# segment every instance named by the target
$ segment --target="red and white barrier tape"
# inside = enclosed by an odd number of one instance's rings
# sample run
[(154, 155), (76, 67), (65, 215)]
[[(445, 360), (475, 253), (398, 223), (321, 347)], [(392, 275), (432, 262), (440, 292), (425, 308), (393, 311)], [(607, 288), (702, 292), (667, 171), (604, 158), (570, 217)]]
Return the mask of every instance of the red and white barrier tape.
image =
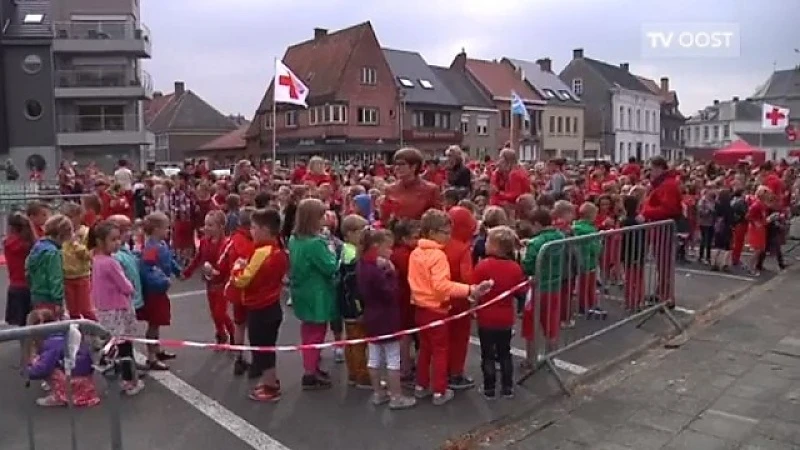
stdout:
[(527, 280), (505, 291), (489, 301), (452, 316), (431, 322), (425, 325), (389, 334), (379, 336), (357, 339), (333, 341), (316, 344), (286, 345), (274, 346), (256, 346), (225, 344), (167, 339), (151, 339), (125, 336), (115, 337), (112, 341), (127, 341), (145, 344), (157, 345), (174, 348), (198, 348), (229, 351), (274, 352), (286, 352), (316, 349), (320, 350), (332, 347), (341, 347), (368, 343), (391, 339), (415, 333), (440, 326), (452, 321), (466, 317), (503, 299), (519, 291), (524, 287), (530, 286)]

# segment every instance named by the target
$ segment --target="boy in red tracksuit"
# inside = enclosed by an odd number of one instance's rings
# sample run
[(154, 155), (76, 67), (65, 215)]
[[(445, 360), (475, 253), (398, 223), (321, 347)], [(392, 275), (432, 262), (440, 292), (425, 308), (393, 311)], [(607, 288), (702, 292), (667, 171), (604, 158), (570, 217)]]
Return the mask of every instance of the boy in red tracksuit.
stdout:
[[(477, 311), (478, 334), (481, 347), (481, 366), (484, 378), (483, 395), (490, 400), (496, 398), (496, 363), (500, 366), (502, 395), (510, 399), (513, 395), (513, 365), (511, 351), (511, 340), (515, 317), (514, 294)], [(522, 269), (515, 259), (517, 236), (513, 230), (505, 225), (489, 229), (486, 244), (487, 256), (478, 263), (473, 273), (474, 281), (494, 280), (494, 284), (491, 290), (479, 299), (480, 304), (487, 303), (503, 292), (511, 289), (525, 281), (525, 276)], [(521, 289), (528, 290), (527, 285)]]
[[(398, 276), (398, 294), (403, 320), (403, 328), (408, 329), (416, 327), (414, 306), (412, 305), (410, 288), (408, 280), (408, 270), (410, 255), (416, 245), (419, 232), (418, 227), (408, 220), (397, 220), (391, 226), (394, 237), (394, 243), (390, 259)], [(405, 335), (401, 341), (401, 368), (403, 375), (402, 381), (406, 383), (414, 383), (414, 361), (411, 356), (411, 343), (417, 339), (416, 335)]]
[(182, 275), (184, 279), (190, 278), (198, 268), (202, 267), (203, 277), (206, 282), (207, 296), (211, 318), (215, 326), (217, 343), (228, 344), (234, 333), (233, 323), (228, 313), (228, 303), (223, 292), (227, 279), (223, 277), (217, 267), (221, 254), (227, 243), (227, 239), (224, 234), (225, 216), (221, 211), (212, 211), (205, 216), (204, 235), (199, 244), (199, 250), (190, 263), (184, 270)]
[[(463, 207), (455, 206), (448, 211), (452, 229), (451, 238), (444, 247), (444, 251), (447, 256), (451, 274), (451, 280), (458, 283), (471, 284), (473, 267), (471, 245), (477, 228), (477, 221), (469, 210)], [(471, 323), (470, 316), (448, 322), (449, 350), (448, 361), (449, 387), (454, 390), (468, 389), (474, 386), (474, 381), (464, 375), (464, 371), (469, 342)], [(451, 301), (450, 316), (455, 315), (470, 309), (470, 304), (466, 297), (453, 297)]]
[[(224, 290), (224, 298), (233, 305), (233, 311), (234, 333), (232, 343), (238, 345), (243, 344), (246, 331), (247, 314), (242, 302), (243, 292), (230, 281), (240, 272), (255, 250), (255, 245), (250, 233), (251, 215), (254, 210), (250, 208), (243, 208), (240, 213), (239, 220), (239, 226), (231, 235), (223, 250), (217, 265), (217, 269), (223, 279), (228, 280)], [(249, 365), (244, 359), (243, 353), (239, 352), (234, 364), (234, 375), (240, 376), (248, 370)], [(262, 374), (250, 371), (249, 376), (254, 379)]]

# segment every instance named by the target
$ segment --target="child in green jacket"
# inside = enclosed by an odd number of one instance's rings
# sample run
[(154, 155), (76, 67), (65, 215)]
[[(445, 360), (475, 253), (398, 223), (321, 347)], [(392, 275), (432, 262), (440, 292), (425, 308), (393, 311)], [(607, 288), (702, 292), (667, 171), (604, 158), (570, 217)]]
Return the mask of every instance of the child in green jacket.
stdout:
[[(565, 240), (565, 236), (562, 232), (552, 227), (552, 219), (550, 213), (543, 209), (537, 209), (530, 214), (529, 218), (534, 236), (528, 242), (522, 264), (523, 269), (526, 275), (533, 277), (532, 301), (526, 302), (523, 314), (523, 321), (522, 332), (529, 354), (533, 351), (534, 327), (533, 307), (539, 307), (541, 325), (548, 345), (553, 346), (557, 343), (560, 327), (561, 306), (560, 301), (562, 282), (565, 245), (556, 243), (545, 247), (549, 243)], [(537, 259), (541, 259), (541, 264), (537, 265)]]
[(28, 256), (25, 263), (26, 277), (30, 288), (32, 310), (47, 309), (51, 311), (59, 318), (64, 315), (64, 282), (62, 244), (73, 238), (73, 227), (71, 222), (66, 216), (59, 214), (48, 218), (44, 225), (44, 236), (35, 243)]
[[(600, 236), (595, 238), (585, 238), (575, 243), (578, 252), (577, 277), (577, 291), (579, 311), (588, 317), (605, 318), (608, 314), (597, 306), (597, 269), (602, 247)], [(597, 234), (598, 230), (594, 224), (598, 209), (592, 202), (585, 202), (579, 207), (578, 219), (572, 225), (573, 236), (579, 237)]]
[[(324, 342), (329, 323), (338, 317), (338, 311), (335, 284), (335, 278), (338, 268), (337, 257), (324, 237), (320, 235), (326, 210), (325, 205), (318, 199), (308, 198), (301, 201), (297, 207), (296, 219), (293, 232), (288, 244), (290, 260), (290, 269), (289, 274), (291, 295), (295, 315), (301, 322), (301, 344), (318, 344)], [(332, 386), (329, 374), (320, 369), (321, 350), (312, 349), (302, 351), (304, 371), (301, 387), (305, 390), (327, 389)]]

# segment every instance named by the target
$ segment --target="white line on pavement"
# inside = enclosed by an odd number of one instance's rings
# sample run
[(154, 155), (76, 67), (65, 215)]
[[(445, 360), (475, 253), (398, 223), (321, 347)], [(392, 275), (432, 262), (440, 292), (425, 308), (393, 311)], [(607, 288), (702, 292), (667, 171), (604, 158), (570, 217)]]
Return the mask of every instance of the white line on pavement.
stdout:
[[(576, 375), (581, 375), (589, 371), (586, 367), (556, 358), (553, 361), (557, 368), (567, 371)], [(526, 357), (525, 350), (513, 347), (511, 349), (511, 355), (522, 358)], [(469, 342), (473, 345), (480, 346), (480, 342), (477, 337), (471, 336)]]
[(684, 314), (691, 315), (695, 314), (697, 312), (696, 311), (692, 309), (686, 308), (679, 306), (675, 306), (674, 311), (680, 312)]
[(676, 271), (679, 272), (696, 275), (717, 277), (750, 282), (758, 280), (755, 278), (743, 276), (721, 272), (713, 272), (709, 271), (692, 269), (684, 268), (676, 268)]
[[(149, 376), (158, 382), (171, 392), (186, 402), (192, 407), (207, 417), (255, 450), (290, 450), (289, 448), (211, 398), (205, 395), (169, 371), (160, 372), (156, 371), (150, 371)], [(145, 360), (143, 355), (136, 352), (136, 360)]]
[(736, 420), (753, 424), (760, 422), (757, 419), (749, 417), (717, 410), (709, 409), (705, 411), (706, 413), (722, 417)]
[(178, 292), (174, 294), (169, 295), (170, 299), (176, 299), (189, 297), (201, 295), (203, 295), (207, 292), (204, 290), (196, 290), (192, 291), (188, 291)]

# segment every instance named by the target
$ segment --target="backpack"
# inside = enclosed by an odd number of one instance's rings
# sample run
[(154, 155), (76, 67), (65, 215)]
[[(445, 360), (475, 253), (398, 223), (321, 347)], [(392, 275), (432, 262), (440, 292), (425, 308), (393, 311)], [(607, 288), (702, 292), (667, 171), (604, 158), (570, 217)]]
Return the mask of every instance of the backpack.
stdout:
[(747, 203), (744, 197), (740, 196), (735, 198), (731, 202), (733, 223), (737, 224), (744, 223), (748, 209)]
[(342, 262), (339, 267), (337, 284), (339, 309), (341, 315), (344, 320), (352, 320), (360, 318), (363, 314), (363, 301), (359, 298), (356, 274), (357, 258), (350, 263), (346, 263)]

